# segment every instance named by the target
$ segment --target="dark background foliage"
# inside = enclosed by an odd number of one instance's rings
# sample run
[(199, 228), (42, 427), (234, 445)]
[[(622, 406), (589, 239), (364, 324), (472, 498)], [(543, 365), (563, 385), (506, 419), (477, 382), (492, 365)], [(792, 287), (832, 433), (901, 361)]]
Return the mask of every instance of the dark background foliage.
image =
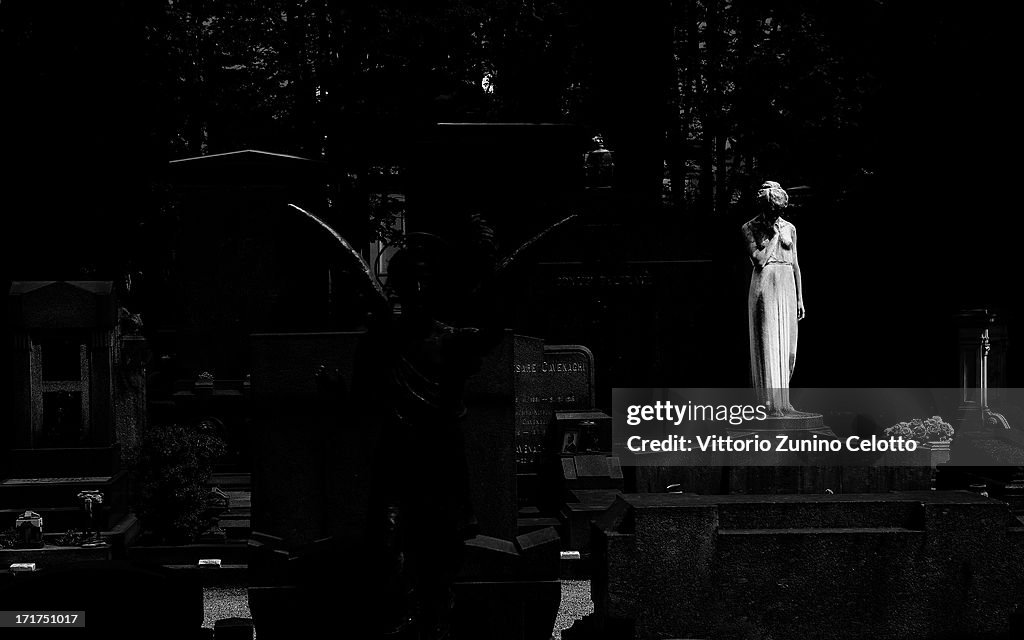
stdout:
[[(733, 227), (747, 217), (745, 194), (765, 177), (806, 189), (793, 216), (801, 232), (810, 324), (806, 324), (806, 344), (832, 344), (824, 360), (840, 364), (869, 351), (878, 364), (831, 377), (834, 384), (884, 385), (908, 362), (927, 361), (947, 327), (927, 321), (969, 306), (996, 304), (1017, 315), (1020, 303), (1013, 291), (1021, 226), (1009, 201), (1016, 142), (1011, 135), (1012, 23), (1001, 3), (779, 0), (661, 0), (639, 3), (604, 0), (375, 0), (347, 4), (328, 0), (54, 3), (8, 0), (0, 4), (0, 60), (5, 94), (4, 147), (8, 160), (0, 191), (5, 218), (3, 278), (121, 277), (145, 261), (151, 236), (169, 210), (161, 177), (168, 159), (249, 148), (324, 158), (337, 174), (366, 178), (403, 163), (404, 144), (425, 126), (438, 121), (578, 122), (602, 133), (619, 160), (618, 186), (642, 203), (659, 201), (663, 177), (672, 179), (666, 206), (677, 215)], [(946, 385), (948, 372), (937, 372), (920, 383)]]

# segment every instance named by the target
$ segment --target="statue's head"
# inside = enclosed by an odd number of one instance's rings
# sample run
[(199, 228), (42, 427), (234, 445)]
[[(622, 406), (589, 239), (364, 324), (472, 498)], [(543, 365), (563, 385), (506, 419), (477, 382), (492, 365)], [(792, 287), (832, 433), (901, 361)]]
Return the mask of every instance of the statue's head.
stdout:
[(788, 194), (783, 190), (778, 182), (772, 181), (764, 181), (757, 191), (755, 199), (756, 200), (759, 212), (769, 219), (773, 219), (779, 217), (788, 204)]
[(441, 238), (433, 234), (416, 232), (407, 234), (404, 247), (390, 260), (388, 267), (388, 284), (398, 297), (404, 310), (415, 312), (432, 311), (446, 294), (451, 281), (450, 246)]

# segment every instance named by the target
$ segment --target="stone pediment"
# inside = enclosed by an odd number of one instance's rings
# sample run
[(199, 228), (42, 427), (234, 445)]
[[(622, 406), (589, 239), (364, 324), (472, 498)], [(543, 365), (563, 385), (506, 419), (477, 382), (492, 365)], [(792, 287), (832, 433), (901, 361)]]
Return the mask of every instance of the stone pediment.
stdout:
[(9, 318), (12, 326), (21, 329), (92, 329), (113, 328), (117, 318), (117, 310), (112, 282), (108, 281), (14, 281), (9, 292)]
[(286, 154), (258, 150), (247, 149), (172, 160), (167, 164), (171, 181), (179, 185), (227, 186), (234, 185), (267, 186), (292, 184), (325, 179), (327, 165), (325, 161)]

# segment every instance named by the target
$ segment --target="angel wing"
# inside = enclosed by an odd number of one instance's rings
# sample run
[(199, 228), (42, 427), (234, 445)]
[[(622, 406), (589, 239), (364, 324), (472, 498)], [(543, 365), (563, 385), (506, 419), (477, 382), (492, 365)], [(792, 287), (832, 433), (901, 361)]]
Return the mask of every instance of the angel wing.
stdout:
[(496, 301), (502, 297), (501, 289), (504, 277), (526, 256), (535, 245), (555, 231), (563, 227), (578, 217), (578, 213), (573, 213), (540, 231), (503, 258), (492, 263), (494, 265), (475, 287), (472, 293), (483, 303), (477, 306), (477, 310), (486, 309), (480, 313), (481, 322), (486, 325), (501, 325), (502, 320), (495, 316), (499, 311), (500, 306)]
[[(374, 276), (372, 271), (359, 252), (343, 237), (320, 218), (296, 205), (289, 202), (289, 206), (320, 227), (330, 235), (341, 250), (340, 255), (351, 269), (362, 276), (357, 281), (375, 307), (375, 311), (390, 311), (390, 302), (388, 296)], [(573, 213), (544, 229), (529, 239), (505, 257), (498, 261), (489, 281), (493, 283), (496, 277), (509, 270), (534, 246), (548, 235), (577, 218), (579, 214)], [(489, 237), (484, 239), (492, 242), (493, 231), (480, 219), (477, 224), (483, 229), (482, 234)], [(477, 293), (482, 288), (478, 286)]]
[(289, 202), (288, 206), (302, 214), (306, 218), (319, 226), (331, 236), (340, 250), (339, 255), (347, 266), (351, 268), (352, 272), (360, 274), (355, 280), (372, 304), (375, 312), (390, 311), (390, 303), (387, 295), (373, 274), (371, 269), (362, 256), (349, 242), (330, 226), (318, 217), (296, 205)]
[(497, 263), (494, 273), (499, 274), (511, 268), (527, 251), (541, 240), (556, 230), (561, 228), (579, 216), (577, 213), (573, 213), (544, 229), (529, 239)]

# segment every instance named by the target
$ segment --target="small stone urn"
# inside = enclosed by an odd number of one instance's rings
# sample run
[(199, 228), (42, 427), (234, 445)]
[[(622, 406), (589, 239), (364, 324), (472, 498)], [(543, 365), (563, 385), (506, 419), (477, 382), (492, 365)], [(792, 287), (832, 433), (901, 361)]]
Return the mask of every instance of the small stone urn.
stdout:
[(16, 548), (40, 548), (44, 547), (43, 536), (43, 518), (37, 513), (31, 510), (27, 510), (15, 520), (15, 529), (17, 536)]

